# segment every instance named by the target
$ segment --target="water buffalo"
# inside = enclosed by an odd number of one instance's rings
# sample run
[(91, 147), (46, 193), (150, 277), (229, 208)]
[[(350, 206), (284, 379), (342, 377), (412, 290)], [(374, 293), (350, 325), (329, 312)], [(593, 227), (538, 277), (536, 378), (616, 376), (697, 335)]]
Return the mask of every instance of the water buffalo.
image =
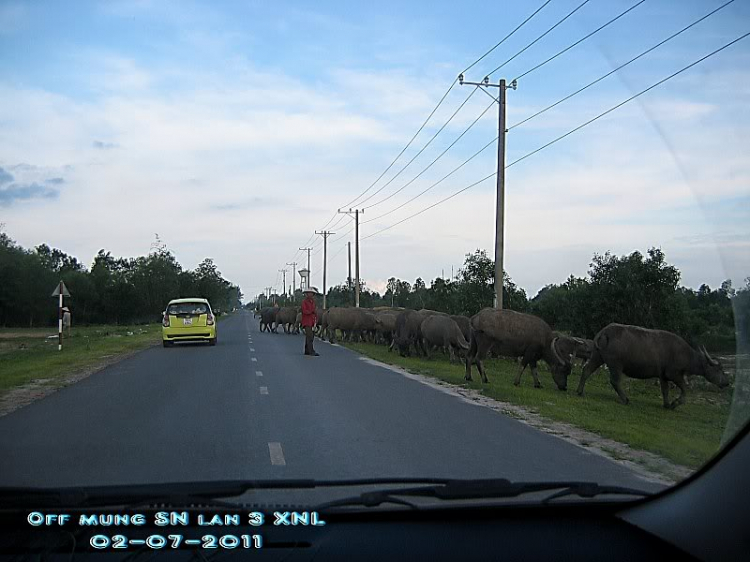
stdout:
[(439, 315), (448, 316), (446, 313), (423, 309), (418, 311), (408, 310), (400, 313), (397, 318), (396, 322), (395, 343), (398, 347), (399, 351), (402, 356), (408, 356), (409, 352), (410, 346), (414, 346), (417, 355), (426, 355), (426, 352), (422, 346), (420, 327), (424, 319), (432, 315)]
[(261, 332), (266, 331), (271, 332), (271, 331), (275, 332), (274, 324), (276, 321), (278, 309), (276, 308), (268, 307), (261, 310), (260, 330)]
[(376, 325), (376, 333), (385, 344), (389, 345), (389, 352), (391, 349), (390, 345), (391, 345), (396, 328), (396, 322), (399, 312), (388, 310), (382, 310), (375, 313)]
[(425, 318), (420, 327), (422, 346), (429, 359), (429, 349), (433, 346), (437, 346), (448, 350), (450, 358), (450, 362), (454, 363), (456, 359), (455, 350), (459, 350), (468, 351), (470, 346), (465, 339), (457, 323), (451, 317), (442, 315), (432, 315)]
[(335, 343), (336, 337), (336, 330), (340, 330), (343, 338), (351, 340), (356, 330), (360, 329), (363, 323), (362, 317), (363, 311), (357, 308), (342, 307), (340, 308), (330, 308), (326, 316), (326, 331), (328, 339), (331, 343)]
[(471, 336), (471, 327), (470, 318), (462, 315), (451, 315), (450, 318), (454, 320), (460, 329), (463, 336), (467, 343), (470, 342)]
[(298, 311), (298, 307), (283, 307), (278, 310), (275, 329), (280, 325), (283, 326), (284, 332), (288, 334), (292, 333), (292, 327), (295, 321)]
[(569, 356), (565, 356), (558, 347), (559, 337), (555, 337), (549, 325), (542, 319), (532, 315), (503, 309), (485, 308), (471, 318), (471, 346), (466, 358), (466, 380), (471, 381), (471, 364), (475, 363), (484, 383), (488, 382), (482, 362), (491, 347), (504, 356), (514, 358), (522, 357), (520, 368), (513, 385), (520, 385), (521, 376), (527, 365), (531, 365), (535, 388), (542, 388), (538, 377), (537, 362), (542, 359), (549, 364), (554, 381), (560, 390), (567, 390), (567, 378), (570, 373), (571, 365)]
[[(729, 380), (718, 361), (710, 356), (704, 347), (695, 350), (681, 337), (668, 331), (648, 329), (635, 326), (612, 323), (601, 330), (594, 338), (595, 352), (584, 368), (577, 391), (579, 395), (583, 394), (585, 383), (589, 376), (602, 364), (606, 364), (610, 372), (610, 383), (616, 392), (621, 403), (628, 404), (629, 400), (621, 388), (622, 375), (638, 379), (658, 378), (660, 382), (664, 408), (673, 409), (685, 402), (686, 387), (685, 374), (701, 375), (720, 388), (728, 386)], [(680, 390), (680, 394), (672, 403), (668, 402), (669, 382), (675, 383)]]

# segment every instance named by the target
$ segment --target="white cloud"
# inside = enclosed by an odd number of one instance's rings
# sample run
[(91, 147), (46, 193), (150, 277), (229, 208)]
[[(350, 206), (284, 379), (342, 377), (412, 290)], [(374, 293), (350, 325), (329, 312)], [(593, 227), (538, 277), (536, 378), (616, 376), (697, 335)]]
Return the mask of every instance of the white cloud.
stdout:
[[(413, 88), (405, 73), (334, 68), (322, 83), (312, 83), (261, 69), (236, 57), (211, 73), (141, 67), (132, 59), (110, 54), (92, 56), (89, 85), (107, 82), (90, 98), (74, 98), (37, 89), (0, 84), (0, 151), (3, 167), (24, 162), (55, 171), (46, 177), (64, 177), (59, 200), (28, 201), (2, 209), (9, 234), (28, 247), (47, 241), (88, 262), (101, 247), (126, 256), (148, 252), (155, 231), (172, 247), (185, 267), (193, 267), (206, 256), (214, 257), (223, 273), (246, 290), (266, 286), (301, 245), (334, 211), (371, 183), (411, 136), (442, 93), (442, 88)], [(569, 274), (584, 275), (593, 252), (625, 253), (659, 244), (691, 284), (750, 274), (750, 259), (741, 255), (750, 234), (732, 213), (714, 205), (724, 199), (748, 196), (750, 169), (745, 151), (750, 142), (746, 115), (729, 110), (746, 102), (748, 93), (738, 89), (712, 100), (667, 92), (627, 107), (507, 170), (506, 269), (532, 295), (544, 284), (563, 281)], [(494, 253), (494, 184), (490, 181), (362, 244), (362, 274), (369, 286), (381, 292), (388, 277), (431, 279), (461, 265), (466, 254), (480, 247)], [(518, 129), (508, 136), (508, 162), (522, 155), (623, 99), (605, 96), (578, 102)], [(481, 125), (429, 173), (387, 203), (364, 213), (365, 221), (400, 204), (449, 171), (496, 133), (493, 109)], [(494, 150), (487, 153), (427, 195), (394, 214), (361, 227), (363, 236), (406, 216), (489, 173), (494, 167)], [(369, 205), (404, 184), (453, 139), (486, 104), (480, 94), (417, 162)], [(329, 286), (345, 281), (347, 250), (340, 251), (349, 236), (329, 246)], [(419, 139), (424, 142), (467, 94), (458, 89)], [(699, 244), (690, 236), (729, 230), (733, 236)], [(350, 227), (347, 219), (335, 220), (330, 228), (340, 236)], [(313, 272), (319, 271), (322, 255), (313, 256)], [(651, 119), (656, 119), (661, 136), (656, 134)], [(96, 149), (97, 142), (117, 149)], [(419, 142), (404, 157), (415, 154)]]

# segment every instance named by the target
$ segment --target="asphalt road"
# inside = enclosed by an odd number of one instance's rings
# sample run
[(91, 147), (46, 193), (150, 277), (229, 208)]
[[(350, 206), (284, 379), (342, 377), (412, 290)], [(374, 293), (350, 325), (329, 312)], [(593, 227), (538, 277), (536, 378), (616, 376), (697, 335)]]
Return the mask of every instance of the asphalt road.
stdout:
[(227, 479), (315, 478), (322, 479), (385, 477), (508, 478), (512, 480), (588, 480), (647, 489), (659, 489), (625, 467), (489, 409), (476, 406), (383, 367), (362, 360), (355, 352), (315, 340), (320, 357), (303, 357), (303, 336), (261, 333), (252, 314), (243, 312), (220, 323), (218, 346), (180, 345), (173, 348), (153, 347), (0, 419), (0, 485), (61, 486), (124, 484)]

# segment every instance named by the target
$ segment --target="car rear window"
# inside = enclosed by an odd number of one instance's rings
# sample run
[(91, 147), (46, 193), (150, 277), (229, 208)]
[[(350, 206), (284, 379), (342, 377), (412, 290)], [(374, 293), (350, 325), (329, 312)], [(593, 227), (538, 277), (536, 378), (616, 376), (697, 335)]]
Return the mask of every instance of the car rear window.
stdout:
[(199, 315), (208, 313), (208, 307), (205, 303), (195, 302), (190, 302), (186, 303), (178, 303), (169, 305), (168, 310), (168, 315)]

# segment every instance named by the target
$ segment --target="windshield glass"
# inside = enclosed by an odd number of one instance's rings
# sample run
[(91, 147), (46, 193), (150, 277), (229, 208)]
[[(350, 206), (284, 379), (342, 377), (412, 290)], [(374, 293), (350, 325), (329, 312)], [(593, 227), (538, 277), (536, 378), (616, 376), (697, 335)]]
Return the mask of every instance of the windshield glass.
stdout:
[(196, 315), (205, 314), (209, 311), (208, 307), (205, 303), (195, 302), (188, 302), (186, 303), (178, 303), (169, 305), (167, 311), (169, 315)]
[[(501, 479), (516, 483), (584, 482), (652, 493), (680, 483), (717, 455), (750, 418), (750, 115), (748, 2), (648, 1), (426, 2), (76, 2), (0, 2), (0, 468), (0, 486), (58, 487), (309, 479), (344, 482), (387, 479), (389, 488), (404, 479)], [(263, 491), (264, 500), (326, 502), (355, 493), (324, 488)], [(487, 483), (487, 501), (535, 502), (557, 491), (542, 487), (529, 494)], [(435, 494), (419, 501), (448, 501)]]

